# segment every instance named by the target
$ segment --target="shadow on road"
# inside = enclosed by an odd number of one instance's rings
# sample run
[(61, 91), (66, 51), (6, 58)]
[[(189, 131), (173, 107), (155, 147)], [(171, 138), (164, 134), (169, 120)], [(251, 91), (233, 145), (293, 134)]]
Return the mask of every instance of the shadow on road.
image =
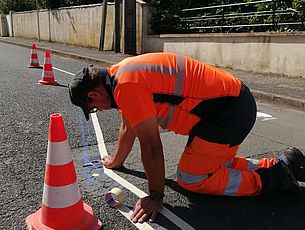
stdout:
[[(188, 204), (183, 203), (184, 206), (172, 206), (168, 204), (163, 205), (196, 229), (211, 229), (215, 230), (220, 229), (290, 229), (305, 229), (305, 190), (303, 187), (301, 194), (297, 195), (284, 193), (279, 193), (267, 196), (243, 197), (230, 197), (203, 195), (190, 192), (183, 189), (172, 179), (166, 179), (166, 186), (181, 194), (188, 200)], [(116, 170), (118, 171), (141, 178), (146, 178), (145, 173), (143, 172), (122, 167)], [(157, 219), (157, 223), (161, 226), (167, 229), (176, 229), (176, 227), (170, 223), (160, 214)]]

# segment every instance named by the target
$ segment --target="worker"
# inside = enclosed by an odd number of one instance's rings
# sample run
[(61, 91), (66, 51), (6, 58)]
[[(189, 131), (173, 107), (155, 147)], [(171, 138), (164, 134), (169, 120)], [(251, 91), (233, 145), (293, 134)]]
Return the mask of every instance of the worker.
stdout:
[(139, 199), (135, 206), (132, 218), (133, 222), (153, 221), (163, 205), (165, 178), (164, 156), (158, 126), (181, 135), (188, 135), (187, 143), (177, 168), (177, 182), (182, 188), (197, 193), (230, 196), (252, 196), (280, 191), (284, 191), (297, 193), (301, 190), (297, 181), (305, 181), (305, 156), (301, 151), (295, 148), (289, 148), (282, 151), (277, 158), (249, 159), (237, 155), (238, 148), (250, 131), (255, 123), (257, 110), (255, 101), (248, 87), (240, 80), (228, 72), (200, 62), (189, 57), (173, 53), (150, 53), (127, 58), (107, 68), (97, 68), (93, 67), (85, 68), (76, 74), (69, 85), (70, 101), (75, 105), (81, 107), (87, 120), (90, 113), (114, 108), (118, 110), (122, 117), (122, 122), (119, 132), (117, 146), (114, 155), (104, 157), (101, 164), (110, 169), (120, 168), (130, 152), (136, 136), (140, 143), (142, 161), (148, 182), (149, 196)]

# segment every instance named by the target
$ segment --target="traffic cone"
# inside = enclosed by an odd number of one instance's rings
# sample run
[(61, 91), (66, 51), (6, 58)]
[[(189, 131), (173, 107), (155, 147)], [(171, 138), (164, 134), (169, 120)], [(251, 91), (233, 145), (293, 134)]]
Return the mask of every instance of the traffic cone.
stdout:
[(77, 182), (77, 178), (63, 121), (61, 114), (52, 114), (50, 118), (47, 155), (42, 202), (42, 207), (36, 212), (30, 215), (26, 218), (26, 222), (28, 230), (49, 230), (53, 229), (62, 230), (94, 230), (99, 229), (103, 226), (94, 214), (92, 209), (90, 206), (83, 202)]
[(48, 85), (56, 85), (58, 84), (56, 80), (54, 78), (52, 66), (50, 55), (50, 51), (46, 51), (45, 54), (44, 67), (43, 65), (42, 79), (38, 81), (39, 84)]
[(42, 69), (42, 66), (39, 65), (39, 61), (37, 52), (37, 48), (35, 44), (34, 43), (32, 44), (31, 53), (30, 64), (27, 66), (30, 68), (37, 68)]

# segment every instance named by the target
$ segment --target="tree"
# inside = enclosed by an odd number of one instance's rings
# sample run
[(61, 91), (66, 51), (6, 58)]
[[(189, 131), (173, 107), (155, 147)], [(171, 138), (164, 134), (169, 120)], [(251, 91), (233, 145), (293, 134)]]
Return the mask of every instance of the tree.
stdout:
[(0, 3), (0, 12), (4, 13), (5, 14), (9, 13), (9, 11), (24, 11), (31, 10), (36, 8), (36, 5), (35, 0), (1, 0)]

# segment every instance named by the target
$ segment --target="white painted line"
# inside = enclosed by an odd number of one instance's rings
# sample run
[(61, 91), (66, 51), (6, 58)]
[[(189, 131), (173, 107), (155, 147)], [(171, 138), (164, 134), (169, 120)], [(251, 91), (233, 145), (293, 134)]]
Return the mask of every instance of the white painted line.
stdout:
[(261, 112), (257, 112), (257, 118), (260, 119), (262, 120), (260, 121), (265, 121), (277, 119), (278, 118), (273, 117), (272, 115)]
[[(111, 170), (104, 167), (104, 172), (110, 177), (135, 194), (139, 197), (142, 198), (149, 195), (144, 192), (118, 175)], [(102, 133), (96, 114), (92, 113), (91, 116), (93, 124), (96, 134), (98, 145), (99, 150), (101, 157), (109, 155), (108, 154), (104, 143), (104, 139)], [(169, 210), (166, 208), (164, 206), (160, 213), (163, 215), (177, 226), (182, 229), (186, 229), (193, 230), (194, 228), (173, 213)]]
[[(96, 134), (97, 141), (98, 143), (98, 147), (101, 157), (101, 158), (108, 155), (107, 152), (104, 142), (104, 140), (98, 120), (96, 114), (91, 113), (91, 117)], [(139, 229), (153, 229), (150, 225), (145, 222), (143, 223), (135, 223), (131, 220), (132, 210), (123, 205), (116, 207), (119, 212), (124, 216)], [(132, 184), (131, 184), (115, 173), (111, 170), (104, 167), (104, 173), (114, 180), (116, 181), (126, 188), (133, 192), (132, 189), (134, 189)]]
[(70, 75), (75, 75), (73, 73), (66, 71), (55, 67), (51, 67), (56, 70)]
[[(107, 152), (104, 142), (104, 140), (102, 132), (96, 115), (97, 114), (91, 113), (91, 117), (95, 131), (97, 139), (98, 146), (101, 157), (102, 158), (108, 155)], [(106, 167), (105, 170), (107, 169)]]
[(131, 221), (131, 216), (133, 212), (133, 211), (128, 208), (127, 207), (123, 205), (120, 205), (115, 208), (124, 216), (129, 220), (139, 229), (147, 230), (149, 229), (153, 229), (150, 225), (145, 222), (143, 223), (135, 223)]

